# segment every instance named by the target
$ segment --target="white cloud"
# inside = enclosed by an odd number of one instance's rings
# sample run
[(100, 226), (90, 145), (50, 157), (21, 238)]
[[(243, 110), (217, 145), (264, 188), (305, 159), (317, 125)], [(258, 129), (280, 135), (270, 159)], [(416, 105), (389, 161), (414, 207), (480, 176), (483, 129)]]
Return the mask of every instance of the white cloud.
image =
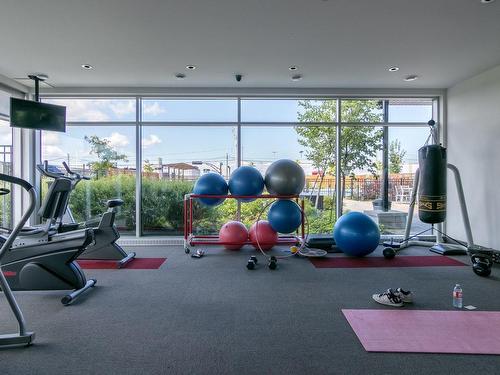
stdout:
[(127, 136), (120, 133), (114, 132), (113, 132), (110, 137), (108, 137), (104, 138), (110, 142), (110, 146), (115, 147), (123, 147), (127, 146), (130, 142)]
[(148, 103), (147, 102), (143, 104), (143, 114), (149, 115), (152, 116), (158, 116), (158, 115), (166, 112), (166, 110), (160, 106), (158, 102)]
[(67, 155), (60, 147), (52, 145), (44, 145), (43, 148), (43, 154), (44, 158), (48, 160), (60, 159), (64, 159), (68, 156)]
[(103, 111), (98, 108), (104, 103), (94, 100), (59, 100), (47, 100), (47, 102), (58, 105), (66, 106), (67, 114), (67, 121), (92, 121), (96, 122), (103, 121), (107, 121), (111, 118)]
[(135, 107), (135, 101), (131, 100), (126, 100), (128, 101), (123, 101), (113, 102), (113, 103), (109, 105), (114, 114), (118, 116), (118, 117), (122, 117), (126, 115), (135, 113), (136, 108)]
[(150, 135), (142, 140), (142, 146), (146, 148), (156, 144), (160, 144), (162, 141), (157, 135), (153, 134)]
[(50, 145), (52, 146), (61, 144), (60, 143), (59, 134), (52, 132), (44, 132), (42, 136), (43, 138), (43, 144), (46, 145)]

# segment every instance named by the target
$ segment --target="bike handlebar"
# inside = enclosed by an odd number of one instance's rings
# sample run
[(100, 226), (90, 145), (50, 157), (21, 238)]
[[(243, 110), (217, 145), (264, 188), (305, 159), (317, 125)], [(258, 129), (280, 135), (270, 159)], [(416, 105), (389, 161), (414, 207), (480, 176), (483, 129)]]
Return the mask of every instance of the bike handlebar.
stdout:
[[(53, 179), (64, 177), (76, 182), (77, 183), (82, 180), (91, 180), (91, 177), (83, 176), (78, 173), (72, 171), (64, 160), (62, 163), (68, 175), (66, 175), (62, 172), (58, 171), (59, 172), (49, 171), (49, 165), (47, 160), (45, 160), (43, 165), (36, 165), (39, 172), (48, 177), (55, 178)], [(54, 168), (58, 170), (57, 167)]]

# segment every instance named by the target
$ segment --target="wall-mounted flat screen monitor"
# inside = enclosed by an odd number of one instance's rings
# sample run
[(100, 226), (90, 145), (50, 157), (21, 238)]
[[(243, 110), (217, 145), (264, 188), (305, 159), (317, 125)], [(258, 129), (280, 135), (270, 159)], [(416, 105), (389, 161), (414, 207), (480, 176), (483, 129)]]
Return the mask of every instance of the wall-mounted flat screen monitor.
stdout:
[(25, 128), (30, 129), (65, 132), (66, 128), (66, 107), (62, 106), (38, 102), (14, 98), (11, 98), (10, 103), (10, 121), (11, 127)]

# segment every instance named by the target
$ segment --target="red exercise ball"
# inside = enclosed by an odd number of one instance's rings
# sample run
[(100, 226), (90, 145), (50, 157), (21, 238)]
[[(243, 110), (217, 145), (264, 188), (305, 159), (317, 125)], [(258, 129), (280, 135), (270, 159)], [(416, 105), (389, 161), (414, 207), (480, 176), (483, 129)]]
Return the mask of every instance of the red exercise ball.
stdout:
[[(269, 250), (278, 243), (278, 234), (271, 226), (268, 221), (261, 220), (252, 225), (249, 231), (249, 237), (252, 244), (256, 249), (259, 249), (259, 244), (262, 250)], [(258, 238), (258, 243), (256, 242)]]
[(245, 225), (238, 221), (229, 221), (222, 226), (219, 232), (219, 239), (225, 248), (231, 250), (239, 250), (245, 244), (248, 239), (248, 231)]

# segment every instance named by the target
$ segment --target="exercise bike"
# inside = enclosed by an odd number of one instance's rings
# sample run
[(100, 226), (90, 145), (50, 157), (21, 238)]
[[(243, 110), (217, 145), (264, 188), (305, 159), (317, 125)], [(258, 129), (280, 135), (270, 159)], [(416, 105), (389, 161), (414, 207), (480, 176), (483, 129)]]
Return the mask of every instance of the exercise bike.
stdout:
[[(2, 246), (0, 253), (0, 265), (3, 277), (8, 283), (12, 290), (74, 290), (62, 298), (61, 302), (65, 305), (69, 305), (84, 293), (96, 285), (96, 279), (87, 280), (82, 270), (75, 260), (94, 240), (94, 234), (92, 228), (88, 228), (62, 233), (58, 233), (52, 225), (63, 217), (65, 205), (71, 191), (71, 181), (67, 179), (59, 179), (51, 185), (38, 213), (45, 222), (42, 226), (21, 228), (19, 223), (7, 237), (0, 235), (0, 242)], [(0, 180), (22, 186), (30, 194), (29, 214), (27, 212), (21, 221), (23, 226), (26, 221), (25, 216), (32, 213), (36, 204), (36, 193), (33, 187), (24, 180), (0, 173)], [(8, 189), (2, 188), (0, 194), (9, 194)]]
[[(81, 224), (77, 223), (72, 214), (69, 205), (69, 199), (64, 208), (64, 218), (69, 222), (63, 222), (64, 220), (56, 224), (58, 232), (63, 233), (75, 230), (82, 227), (89, 227), (93, 229), (94, 233), (94, 240), (77, 259), (117, 260), (117, 267), (122, 268), (135, 258), (136, 252), (127, 253), (115, 242), (121, 237), (114, 223), (118, 207), (122, 206), (124, 202), (120, 199), (111, 199), (106, 202), (107, 210), (101, 217), (98, 225), (88, 222)], [(46, 160), (43, 165), (38, 165), (37, 168), (42, 175), (56, 180), (61, 178), (65, 178), (71, 180), (71, 189), (74, 190), (77, 184), (83, 180), (90, 180), (90, 178), (79, 174), (71, 170), (65, 162), (62, 163), (67, 173), (65, 175), (57, 166), (49, 165)]]

